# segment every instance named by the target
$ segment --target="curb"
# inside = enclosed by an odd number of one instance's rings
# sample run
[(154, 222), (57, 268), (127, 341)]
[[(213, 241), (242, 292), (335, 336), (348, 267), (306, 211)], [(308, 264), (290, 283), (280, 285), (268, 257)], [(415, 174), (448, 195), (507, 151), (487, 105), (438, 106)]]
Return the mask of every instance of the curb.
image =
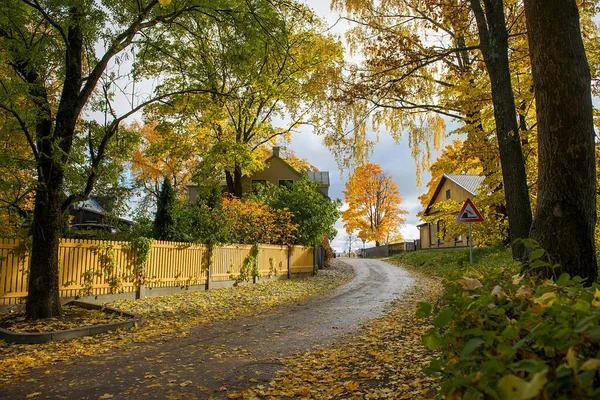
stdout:
[(0, 339), (9, 342), (21, 344), (36, 344), (60, 340), (69, 340), (84, 336), (90, 336), (121, 328), (129, 329), (141, 326), (143, 322), (142, 317), (99, 305), (77, 301), (72, 301), (65, 304), (71, 304), (82, 308), (91, 309), (103, 309), (108, 312), (123, 315), (131, 318), (126, 321), (77, 328), (58, 331), (42, 332), (13, 332), (6, 329), (0, 328)]

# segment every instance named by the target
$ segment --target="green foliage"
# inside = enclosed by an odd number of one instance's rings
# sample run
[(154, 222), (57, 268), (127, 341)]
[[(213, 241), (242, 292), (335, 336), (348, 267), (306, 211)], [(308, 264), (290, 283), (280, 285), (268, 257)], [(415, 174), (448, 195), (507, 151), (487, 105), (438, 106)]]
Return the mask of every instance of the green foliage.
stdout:
[[(563, 274), (555, 281), (544, 281), (534, 276), (519, 275), (520, 265), (508, 263), (502, 265), (507, 256), (496, 249), (479, 250), (479, 255), (474, 266), (468, 266), (463, 255), (444, 254), (440, 251), (417, 252), (394, 257), (395, 261), (410, 263), (422, 270), (445, 278), (445, 292), (436, 304), (419, 303), (416, 315), (423, 318), (432, 318), (432, 327), (423, 337), (423, 342), (429, 349), (438, 351), (439, 357), (424, 370), (429, 374), (442, 376), (441, 395), (456, 398), (532, 399), (551, 398), (577, 399), (596, 398), (600, 396), (599, 372), (600, 366), (600, 286), (584, 287), (582, 279)], [(531, 247), (530, 252), (538, 268), (551, 266), (544, 261), (544, 250)]]
[(153, 240), (149, 238), (143, 237), (138, 237), (132, 239), (129, 244), (130, 249), (132, 250), (135, 256), (133, 266), (133, 273), (137, 288), (142, 284), (145, 276), (145, 265), (149, 257), (152, 248)]
[(334, 237), (337, 233), (333, 227), (340, 215), (339, 209), (341, 205), (340, 200), (331, 201), (317, 191), (317, 182), (312, 182), (305, 176), (289, 187), (285, 186), (276, 187), (268, 184), (258, 196), (269, 200), (269, 204), (273, 207), (280, 210), (288, 210), (293, 214), (292, 222), (298, 225), (298, 229), (294, 243), (307, 246), (317, 246), (321, 244), (323, 236)]
[(165, 176), (158, 200), (156, 213), (154, 221), (154, 238), (158, 240), (175, 240), (176, 235), (175, 216), (175, 194), (169, 178)]
[(239, 275), (235, 276), (231, 276), (231, 279), (236, 281), (236, 283), (243, 282), (248, 282), (250, 279), (260, 277), (260, 273), (258, 265), (258, 255), (259, 249), (257, 244), (254, 244), (246, 258), (244, 260), (240, 269)]

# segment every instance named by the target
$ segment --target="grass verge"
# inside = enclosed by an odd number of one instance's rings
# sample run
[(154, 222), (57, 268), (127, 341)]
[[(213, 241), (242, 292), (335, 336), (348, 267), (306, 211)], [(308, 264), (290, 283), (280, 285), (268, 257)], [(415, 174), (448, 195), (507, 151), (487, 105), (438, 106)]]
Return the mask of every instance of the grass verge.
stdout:
[[(393, 257), (392, 262), (441, 278), (444, 283), (443, 295), (435, 302), (419, 302), (417, 315), (432, 320), (432, 327), (422, 335), (423, 344), (440, 355), (424, 370), (429, 376), (442, 378), (440, 396), (457, 399), (499, 399), (503, 400), (552, 399), (600, 399), (600, 286), (595, 282), (591, 288), (584, 287), (582, 279), (563, 274), (555, 280), (544, 280), (533, 275), (520, 275), (520, 265), (513, 263), (506, 249), (476, 249), (473, 265), (468, 264), (468, 251), (421, 251)], [(532, 243), (530, 255), (531, 266), (550, 267), (545, 251)]]

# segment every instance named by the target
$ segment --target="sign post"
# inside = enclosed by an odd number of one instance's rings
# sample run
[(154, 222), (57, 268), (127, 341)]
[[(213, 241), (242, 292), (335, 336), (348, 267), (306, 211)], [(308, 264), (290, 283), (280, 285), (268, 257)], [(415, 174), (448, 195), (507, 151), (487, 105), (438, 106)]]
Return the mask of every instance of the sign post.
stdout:
[(472, 227), (472, 222), (483, 222), (484, 220), (482, 215), (477, 209), (471, 200), (472, 199), (467, 198), (456, 218), (456, 223), (462, 223), (469, 222), (469, 235), (468, 239), (469, 243), (470, 259), (470, 264), (474, 263), (473, 262), (473, 250)]

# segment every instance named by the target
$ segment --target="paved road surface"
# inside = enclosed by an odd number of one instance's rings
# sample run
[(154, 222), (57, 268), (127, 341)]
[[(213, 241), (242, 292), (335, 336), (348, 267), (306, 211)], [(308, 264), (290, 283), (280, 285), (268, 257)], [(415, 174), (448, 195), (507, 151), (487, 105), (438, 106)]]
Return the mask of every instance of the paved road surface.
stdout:
[[(126, 351), (114, 351), (95, 357), (78, 359), (72, 364), (61, 363), (32, 372), (22, 379), (30, 381), (0, 387), (0, 399), (20, 399), (33, 392), (43, 392), (39, 398), (52, 399), (98, 399), (107, 394), (113, 399), (162, 398), (186, 399), (203, 398), (226, 398), (227, 394), (258, 384), (268, 382), (282, 366), (278, 359), (309, 350), (314, 346), (331, 344), (356, 331), (362, 323), (380, 314), (385, 306), (412, 285), (413, 279), (408, 272), (377, 260), (341, 258), (334, 261), (334, 268), (354, 268), (355, 278), (326, 295), (316, 297), (299, 304), (278, 308), (263, 314), (199, 326), (187, 337), (149, 343), (134, 353)], [(53, 374), (43, 374), (49, 368)]]

